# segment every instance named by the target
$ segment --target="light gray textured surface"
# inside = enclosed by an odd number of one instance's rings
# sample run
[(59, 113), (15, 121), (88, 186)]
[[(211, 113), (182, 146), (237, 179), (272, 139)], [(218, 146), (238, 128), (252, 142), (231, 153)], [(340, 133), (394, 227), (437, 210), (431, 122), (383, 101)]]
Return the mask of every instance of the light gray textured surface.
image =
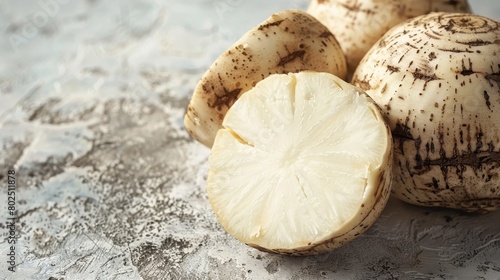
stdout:
[[(392, 199), (375, 225), (357, 240), (329, 254), (303, 258), (294, 258), (263, 253), (241, 244), (226, 234), (218, 224), (208, 205), (204, 187), (209, 150), (189, 138), (181, 122), (192, 90), (203, 73), (215, 58), (247, 30), (278, 10), (289, 8), (305, 8), (307, 1), (280, 1), (204, 0), (170, 1), (151, 0), (131, 1), (4, 1), (0, 2), (0, 145), (0, 171), (4, 177), (9, 167), (17, 170), (17, 204), (18, 212), (17, 273), (7, 272), (6, 259), (8, 249), (5, 240), (0, 241), (0, 276), (6, 279), (374, 279), (500, 279), (500, 212), (479, 216), (441, 209), (418, 208)], [(474, 12), (500, 19), (500, 2), (480, 0), (473, 2)], [(2, 190), (1, 233), (6, 238), (6, 191)], [(2, 189), (6, 179), (2, 176)]]

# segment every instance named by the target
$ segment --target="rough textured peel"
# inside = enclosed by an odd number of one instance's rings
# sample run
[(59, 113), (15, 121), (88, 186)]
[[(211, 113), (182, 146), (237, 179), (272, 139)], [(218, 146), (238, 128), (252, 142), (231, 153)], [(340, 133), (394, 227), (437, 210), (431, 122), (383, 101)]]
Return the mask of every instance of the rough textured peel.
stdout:
[(338, 43), (328, 29), (310, 15), (302, 11), (296, 10), (287, 10), (275, 14), (245, 34), (216, 60), (203, 76), (195, 89), (184, 119), (185, 127), (194, 138), (206, 146), (211, 147), (217, 132), (221, 127), (222, 121), (227, 111), (240, 96), (252, 88), (255, 84), (271, 74), (297, 72), (307, 70), (331, 73), (342, 78), (346, 77), (347, 68), (344, 56)]
[(476, 15), (449, 13), (435, 13), (413, 19), (392, 29), (366, 55), (353, 76), (353, 83), (363, 89), (379, 104), (391, 127), (395, 141), (394, 185), (392, 190), (396, 196), (406, 201), (417, 205), (450, 207), (475, 212), (488, 212), (500, 207), (500, 22)]
[(433, 12), (471, 12), (467, 0), (353, 0), (312, 0), (309, 5), (307, 11), (328, 27), (338, 41), (346, 57), (349, 72), (349, 76), (353, 73), (362, 58), (375, 43), (390, 29), (400, 23), (411, 18)]
[(295, 74), (275, 74), (263, 80), (234, 104), (228, 112), (214, 142), (210, 158), (207, 185), (208, 197), (217, 218), (226, 231), (242, 242), (262, 250), (286, 254), (301, 255), (321, 253), (338, 247), (353, 239), (373, 224), (385, 205), (390, 191), (392, 154), (392, 140), (390, 132), (376, 106), (370, 98), (359, 89), (330, 74), (311, 72), (302, 72)]

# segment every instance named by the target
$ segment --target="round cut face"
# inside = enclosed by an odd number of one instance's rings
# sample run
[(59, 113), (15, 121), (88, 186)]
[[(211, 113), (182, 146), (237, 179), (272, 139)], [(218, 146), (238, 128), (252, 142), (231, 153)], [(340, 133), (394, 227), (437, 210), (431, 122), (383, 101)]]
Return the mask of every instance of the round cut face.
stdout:
[(303, 72), (297, 74), (273, 75), (259, 83), (256, 87), (241, 97), (228, 112), (223, 123), (223, 128), (217, 134), (210, 159), (207, 190), (212, 207), (219, 221), (228, 232), (244, 243), (270, 250), (306, 249), (342, 235), (356, 227), (378, 202), (382, 209), (387, 199), (374, 199), (380, 188), (389, 188), (388, 180), (381, 180), (384, 171), (390, 172), (391, 136), (377, 108), (365, 94), (334, 76), (326, 73)]

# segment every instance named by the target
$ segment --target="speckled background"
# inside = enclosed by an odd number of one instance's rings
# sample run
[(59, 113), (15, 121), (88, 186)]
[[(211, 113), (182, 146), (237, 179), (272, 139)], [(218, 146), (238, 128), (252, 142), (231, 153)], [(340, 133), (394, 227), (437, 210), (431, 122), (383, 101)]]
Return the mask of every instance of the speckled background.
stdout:
[[(246, 31), (277, 11), (288, 8), (305, 8), (308, 1), (299, 0), (287, 1), (200, 0), (170, 1), (149, 0), (112, 2), (100, 0), (74, 1), (63, 0), (21, 1), (0, 0), (0, 174), (2, 182), (0, 222), (0, 278), (5, 279), (500, 279), (500, 212), (479, 216), (450, 210), (415, 207), (392, 199), (374, 226), (355, 241), (329, 254), (302, 258), (288, 257), (263, 253), (241, 244), (223, 231), (211, 211), (205, 193), (208, 149), (190, 139), (182, 124), (184, 111), (196, 82), (215, 58)], [(11, 167), (16, 170), (17, 243), (16, 248), (17, 273), (7, 271), (7, 206), (6, 173)], [(475, 12), (500, 19), (499, 1), (471, 1)]]

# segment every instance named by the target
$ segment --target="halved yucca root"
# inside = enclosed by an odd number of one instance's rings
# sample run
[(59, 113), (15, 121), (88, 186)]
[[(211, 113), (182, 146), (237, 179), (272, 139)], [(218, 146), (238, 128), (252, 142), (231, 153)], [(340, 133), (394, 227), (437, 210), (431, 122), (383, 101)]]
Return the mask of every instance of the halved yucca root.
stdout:
[(372, 225), (386, 204), (390, 190), (392, 153), (391, 134), (376, 106), (370, 98), (359, 89), (330, 74), (311, 72), (303, 72), (294, 74), (275, 74), (258, 83), (255, 88), (244, 94), (230, 109), (224, 119), (223, 128), (218, 131), (210, 156), (207, 191), (210, 202), (218, 220), (226, 231), (242, 242), (262, 250), (295, 255), (322, 253), (338, 247), (353, 239)]

